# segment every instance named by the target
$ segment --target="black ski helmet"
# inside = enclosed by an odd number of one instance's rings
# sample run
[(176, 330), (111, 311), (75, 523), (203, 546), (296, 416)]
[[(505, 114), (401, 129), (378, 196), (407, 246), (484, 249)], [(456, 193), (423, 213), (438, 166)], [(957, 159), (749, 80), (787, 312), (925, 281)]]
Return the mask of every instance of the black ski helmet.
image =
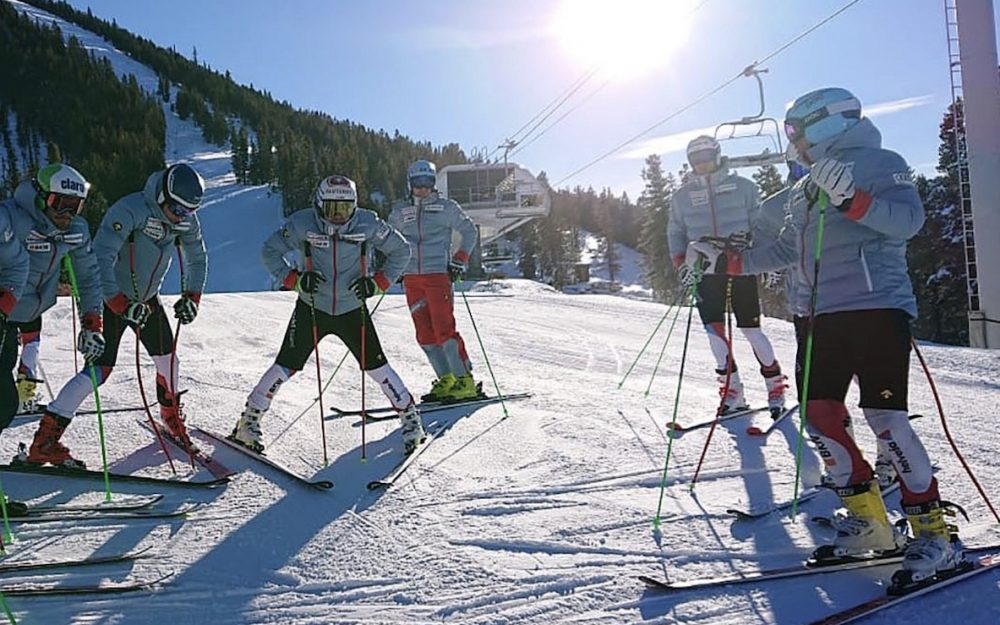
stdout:
[(185, 162), (169, 166), (163, 174), (161, 189), (157, 197), (157, 203), (161, 205), (168, 204), (178, 205), (189, 210), (196, 210), (200, 205), (204, 191), (204, 181), (196, 171)]

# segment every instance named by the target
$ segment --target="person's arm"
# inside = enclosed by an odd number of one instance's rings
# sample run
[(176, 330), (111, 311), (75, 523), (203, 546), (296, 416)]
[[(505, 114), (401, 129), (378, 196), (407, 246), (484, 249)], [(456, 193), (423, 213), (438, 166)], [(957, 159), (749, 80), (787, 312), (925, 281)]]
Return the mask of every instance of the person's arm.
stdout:
[(458, 248), (452, 256), (452, 259), (464, 265), (467, 265), (472, 252), (477, 242), (478, 234), (476, 227), (473, 221), (457, 203), (453, 201), (449, 201), (450, 209), (451, 226), (453, 230), (459, 232), (461, 238)]
[(376, 216), (370, 240), (375, 248), (385, 256), (381, 264), (377, 269), (373, 277), (381, 290), (385, 291), (401, 276), (410, 260), (411, 252), (411, 246), (399, 231), (386, 222)]
[(188, 230), (181, 232), (178, 237), (183, 257), (185, 282), (184, 287), (184, 294), (190, 296), (198, 303), (206, 283), (208, 262), (206, 249), (202, 234), (200, 222), (195, 214), (191, 220), (192, 225)]
[(128, 304), (129, 296), (120, 292), (115, 275), (119, 251), (136, 228), (135, 217), (132, 211), (125, 202), (119, 201), (107, 210), (93, 242), (93, 249), (98, 267), (102, 290), (104, 299), (114, 311), (120, 314)]
[(80, 300), (80, 312), (81, 318), (89, 313), (101, 314), (103, 301), (100, 272), (97, 259), (86, 223), (83, 219), (79, 218), (80, 222), (78, 226), (83, 235), (83, 243), (69, 252), (69, 256), (77, 282)]
[(22, 242), (15, 236), (9, 216), (5, 210), (0, 207), (0, 311), (5, 316), (10, 314), (21, 296), (29, 274), (29, 258)]
[(279, 282), (283, 290), (294, 290), (299, 276), (299, 271), (285, 260), (285, 254), (296, 250), (302, 239), (298, 234), (291, 219), (289, 219), (276, 231), (269, 236), (265, 241), (262, 248), (261, 257), (266, 270)]
[(679, 203), (680, 191), (674, 193), (671, 199), (671, 210), (667, 227), (667, 237), (668, 251), (675, 269), (684, 263), (687, 251), (688, 240), (686, 226), (683, 219), (683, 210)]

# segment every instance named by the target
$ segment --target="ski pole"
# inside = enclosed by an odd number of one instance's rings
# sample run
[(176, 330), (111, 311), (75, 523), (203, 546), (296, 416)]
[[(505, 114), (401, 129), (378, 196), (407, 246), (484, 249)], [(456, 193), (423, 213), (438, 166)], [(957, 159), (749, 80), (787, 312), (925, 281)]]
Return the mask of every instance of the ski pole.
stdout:
[(475, 333), (479, 345), (483, 355), (484, 360), (493, 382), (504, 413), (504, 419), (509, 416), (504, 397), (499, 387), (498, 383), (491, 365), (479, 332), (467, 298), (464, 289), (458, 289), (461, 295)]
[[(91, 359), (87, 359), (84, 364), (88, 369), (94, 395), (102, 460), (105, 488), (105, 500), (110, 502), (112, 497), (107, 459), (107, 451), (100, 397), (95, 367)], [(70, 282), (72, 297), (78, 301), (80, 297), (76, 277), (71, 258), (67, 254), (64, 258), (65, 265)]]
[[(141, 400), (151, 428), (167, 460), (173, 474), (178, 475), (171, 455), (154, 420), (145, 391), (142, 376), (140, 361), (141, 327), (137, 325), (134, 330), (135, 336), (135, 362), (138, 386)], [(139, 297), (137, 280), (134, 268), (134, 236), (129, 237), (129, 256), (130, 274), (134, 297), (137, 301)]]
[[(361, 434), (362, 438), (361, 451), (361, 461), (366, 463), (366, 424), (367, 420), (366, 407), (366, 336), (367, 326), (366, 303), (364, 298), (361, 298), (360, 306), (361, 316), (361, 334), (360, 338), (361, 346), (360, 368), (361, 372)], [(360, 254), (359, 259), (361, 279), (364, 281), (367, 276), (367, 245), (365, 241), (360, 244)]]
[[(71, 308), (72, 330), (72, 337), (78, 336), (77, 323), (77, 312), (75, 299), (71, 297)], [(74, 345), (74, 349), (72, 349), (74, 361), (74, 371), (79, 370), (77, 351)]]
[(1000, 524), (1000, 516), (964, 458), (960, 452), (949, 430), (946, 420), (941, 400), (927, 364), (915, 340), (911, 336), (911, 344), (927, 378), (930, 387), (937, 407), (941, 422), (943, 431), (952, 449), (978, 491), (983, 500), (995, 518)]
[[(322, 383), (320, 363), (320, 355), (318, 349), (318, 329), (316, 317), (315, 293), (309, 293), (310, 308), (312, 320), (312, 326), (313, 348), (315, 358), (317, 381), (317, 385), (319, 392), (318, 399), (321, 427), (321, 434), (323, 450), (323, 465), (325, 468), (328, 464), (328, 458), (327, 443), (325, 433), (325, 413), (322, 398)], [(307, 242), (304, 243), (305, 263), (307, 272), (313, 271), (313, 263), (311, 245)]]
[(800, 399), (800, 421), (796, 451), (796, 468), (793, 498), (791, 510), (791, 518), (797, 514), (798, 501), (800, 492), (801, 463), (804, 444), (804, 434), (807, 421), (807, 412), (812, 362), (812, 355), (818, 291), (818, 281), (828, 196), (821, 190), (818, 195), (818, 216), (816, 242), (814, 253), (814, 268), (810, 296), (810, 301), (803, 370), (802, 393)]
[[(187, 433), (186, 427), (181, 410), (180, 397), (177, 386), (179, 376), (177, 372), (177, 351), (182, 323), (178, 320), (177, 326), (174, 332), (170, 355), (170, 360), (167, 385), (172, 396), (173, 406), (177, 411), (177, 417), (186, 436)], [(186, 289), (186, 282), (184, 268), (185, 264), (181, 248), (180, 237), (174, 239), (178, 261), (179, 283), (182, 298)], [(184, 447), (188, 454), (192, 470), (196, 465), (195, 456), (190, 443), (190, 438), (185, 436)], [(164, 313), (165, 322), (168, 330), (170, 329), (169, 321)]]
[(725, 339), (727, 347), (727, 371), (723, 390), (716, 416), (710, 427), (690, 485), (690, 490), (694, 490), (702, 465), (715, 430), (726, 408), (726, 401), (730, 389), (733, 370), (736, 368), (732, 344), (733, 339), (732, 324), (732, 288), (733, 278), (729, 277), (726, 284), (725, 303), (725, 311), (727, 323), (727, 330)]
[[(690, 332), (694, 307), (694, 298), (701, 272), (696, 267), (695, 272), (695, 282), (688, 290), (689, 295), (688, 306), (688, 313), (677, 384), (670, 427), (672, 431), (676, 429), (679, 404), (689, 342)], [(657, 510), (653, 520), (654, 530), (658, 530), (660, 526), (663, 499), (667, 482), (668, 470), (672, 452), (672, 445), (674, 437), (668, 435), (667, 448), (660, 484), (660, 489)]]
[(643, 397), (648, 397), (651, 391), (652, 386), (661, 363), (671, 336), (677, 322), (681, 308), (679, 305), (675, 310), (675, 313), (660, 351), (648, 384)]
[[(1, 482), (0, 480), (0, 511), (2, 511), (3, 521), (3, 536), (1, 541), (0, 539), (0, 554), (5, 554), (6, 552), (4, 545), (9, 544), (13, 542), (13, 537), (9, 521), (9, 516), (7, 508), (7, 498)], [(2, 340), (0, 340), (0, 348), (2, 348)]]
[(0, 608), (2, 608), (9, 621), (13, 625), (17, 625), (17, 622), (11, 610), (10, 609), (2, 592), (0, 592)]
[(623, 385), (653, 339), (659, 331), (660, 328), (669, 315), (674, 303), (672, 303), (666, 310), (663, 315), (657, 323), (642, 347), (618, 384), (616, 388), (621, 389)]

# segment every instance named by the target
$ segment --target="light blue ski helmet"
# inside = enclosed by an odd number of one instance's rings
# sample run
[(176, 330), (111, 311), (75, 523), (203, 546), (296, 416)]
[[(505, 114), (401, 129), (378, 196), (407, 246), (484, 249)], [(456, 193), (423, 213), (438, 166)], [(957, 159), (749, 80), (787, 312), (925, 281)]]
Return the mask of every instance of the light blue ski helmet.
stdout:
[(411, 188), (419, 187), (430, 188), (434, 188), (436, 184), (436, 167), (434, 163), (426, 160), (417, 160), (410, 165), (408, 169), (408, 180)]
[(809, 146), (815, 146), (840, 135), (858, 123), (861, 118), (861, 102), (850, 92), (844, 88), (831, 87), (816, 90), (801, 96), (788, 106), (785, 117), (785, 134), (792, 143), (804, 137)]

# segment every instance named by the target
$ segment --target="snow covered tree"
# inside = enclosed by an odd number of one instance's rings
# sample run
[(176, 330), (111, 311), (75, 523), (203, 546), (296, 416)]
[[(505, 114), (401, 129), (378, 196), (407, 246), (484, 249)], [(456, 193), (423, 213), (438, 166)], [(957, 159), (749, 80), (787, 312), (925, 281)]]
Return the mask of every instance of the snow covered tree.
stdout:
[(918, 175), (915, 182), (923, 202), (926, 216), (924, 227), (909, 243), (908, 254), (910, 273), (918, 305), (918, 317), (912, 325), (917, 338), (951, 344), (968, 344), (966, 273), (961, 208), (960, 204), (958, 163), (954, 130), (958, 126), (959, 149), (964, 150), (964, 124), (960, 101), (957, 108), (950, 106), (940, 126), (939, 162), (936, 169), (942, 174), (930, 179)]

